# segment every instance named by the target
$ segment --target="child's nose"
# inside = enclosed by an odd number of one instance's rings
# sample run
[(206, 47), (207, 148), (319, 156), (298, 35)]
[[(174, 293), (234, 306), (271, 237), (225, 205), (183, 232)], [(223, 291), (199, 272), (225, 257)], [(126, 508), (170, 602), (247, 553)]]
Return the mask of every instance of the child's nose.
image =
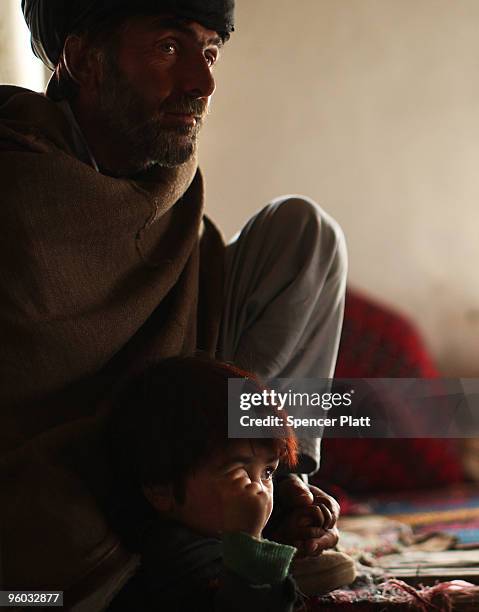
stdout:
[(261, 477), (259, 476), (253, 479), (252, 477), (252, 480), (260, 485), (262, 491), (265, 491), (265, 485)]

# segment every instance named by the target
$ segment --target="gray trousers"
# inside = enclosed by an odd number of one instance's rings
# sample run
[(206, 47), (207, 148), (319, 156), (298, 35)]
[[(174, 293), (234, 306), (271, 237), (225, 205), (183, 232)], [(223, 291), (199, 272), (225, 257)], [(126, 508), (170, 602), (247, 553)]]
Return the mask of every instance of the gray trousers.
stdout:
[[(220, 340), (222, 358), (256, 374), (265, 381), (271, 378), (331, 378), (334, 372), (342, 324), (347, 271), (347, 257), (344, 236), (338, 224), (313, 201), (301, 196), (284, 196), (273, 201), (253, 216), (228, 246), (226, 257), (226, 297)], [(302, 454), (298, 472), (313, 473), (319, 469), (320, 440), (303, 440), (299, 441)]]

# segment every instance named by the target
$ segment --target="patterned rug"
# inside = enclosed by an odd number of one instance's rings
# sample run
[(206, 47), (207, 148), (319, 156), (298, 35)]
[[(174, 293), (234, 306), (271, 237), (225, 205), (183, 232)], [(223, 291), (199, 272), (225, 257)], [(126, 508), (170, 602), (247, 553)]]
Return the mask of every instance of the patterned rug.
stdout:
[(306, 602), (304, 610), (308, 612), (382, 612), (387, 611), (404, 612), (476, 612), (479, 608), (479, 587), (460, 580), (441, 583), (431, 587), (414, 588), (399, 580), (392, 579), (379, 584), (364, 586), (358, 586), (353, 589), (339, 589), (322, 598), (313, 598)]
[(477, 488), (455, 487), (446, 491), (422, 493), (415, 492), (409, 495), (403, 494), (399, 497), (391, 497), (369, 501), (372, 511), (375, 513), (387, 516), (413, 528), (414, 534), (427, 534), (440, 531), (447, 533), (455, 537), (457, 541), (455, 548), (470, 548), (479, 547), (479, 492)]
[(354, 557), (358, 565), (359, 578), (350, 587), (337, 590), (325, 597), (310, 599), (305, 609), (309, 612), (376, 612), (384, 611), (449, 612), (454, 611), (479, 612), (479, 493), (476, 488), (456, 487), (436, 492), (419, 492), (369, 499), (362, 504), (362, 515), (343, 517), (340, 521), (340, 549)]

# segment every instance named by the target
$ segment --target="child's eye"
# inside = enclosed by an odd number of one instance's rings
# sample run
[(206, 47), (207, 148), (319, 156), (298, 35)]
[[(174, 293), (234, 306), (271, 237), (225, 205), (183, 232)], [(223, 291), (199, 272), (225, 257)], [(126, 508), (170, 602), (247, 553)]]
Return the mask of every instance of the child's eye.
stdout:
[(276, 470), (276, 468), (272, 467), (267, 467), (263, 472), (263, 477), (262, 475), (263, 480), (271, 480)]

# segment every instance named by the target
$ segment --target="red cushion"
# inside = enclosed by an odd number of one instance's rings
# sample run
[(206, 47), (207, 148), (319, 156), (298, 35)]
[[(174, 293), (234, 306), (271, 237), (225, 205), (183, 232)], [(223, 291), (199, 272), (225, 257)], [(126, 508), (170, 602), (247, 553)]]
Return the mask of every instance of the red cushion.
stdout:
[[(323, 440), (322, 464), (318, 477), (321, 483), (328, 482), (343, 488), (349, 493), (358, 494), (439, 486), (463, 481), (463, 472), (455, 440), (429, 439), (327, 439)], [(346, 298), (345, 317), (336, 371), (336, 378), (438, 377), (438, 371), (413, 325), (402, 316), (349, 289)]]

